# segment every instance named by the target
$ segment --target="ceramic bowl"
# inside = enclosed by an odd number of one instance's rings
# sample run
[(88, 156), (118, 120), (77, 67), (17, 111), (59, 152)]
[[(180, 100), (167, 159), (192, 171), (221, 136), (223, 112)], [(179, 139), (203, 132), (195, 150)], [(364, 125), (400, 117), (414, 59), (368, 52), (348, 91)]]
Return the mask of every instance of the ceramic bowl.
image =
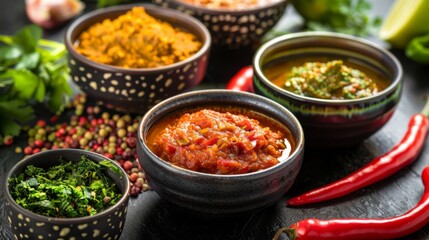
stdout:
[[(304, 143), (304, 137), (302, 129), (298, 121), (287, 109), (272, 101), (255, 94), (225, 90), (200, 90), (175, 96), (158, 104), (145, 114), (139, 126), (137, 150), (139, 160), (143, 167), (150, 185), (162, 198), (191, 212), (210, 215), (223, 216), (240, 213), (248, 213), (268, 206), (279, 200), (292, 185), (300, 169), (303, 157)], [(202, 173), (178, 167), (156, 156), (147, 146), (146, 139), (150, 128), (158, 121), (167, 115), (176, 112), (180, 112), (205, 106), (214, 106), (230, 106), (246, 108), (272, 118), (285, 125), (291, 132), (296, 143), (296, 148), (287, 159), (270, 168), (250, 173), (231, 175), (222, 175)]]
[[(400, 62), (387, 50), (367, 40), (343, 34), (319, 32), (302, 33), (290, 34), (276, 38), (262, 45), (257, 51), (253, 60), (255, 74), (253, 82), (256, 93), (278, 102), (291, 111), (299, 120), (303, 127), (305, 133), (307, 146), (321, 148), (332, 148), (352, 146), (369, 137), (383, 126), (392, 116), (400, 99), (403, 80), (403, 71)], [(370, 97), (348, 100), (326, 100), (302, 96), (285, 90), (273, 84), (264, 74), (262, 68), (268, 64), (278, 61), (283, 61), (304, 55), (311, 56), (327, 56), (345, 58), (371, 68), (379, 73), (390, 82), (387, 88)]]
[[(108, 106), (126, 112), (143, 113), (153, 105), (169, 97), (193, 88), (201, 82), (205, 75), (211, 43), (211, 37), (206, 27), (194, 18), (180, 12), (162, 8), (149, 4), (141, 4), (137, 5), (124, 5), (111, 7), (93, 11), (82, 16), (73, 22), (67, 30), (65, 36), (65, 42), (69, 55), (69, 65), (73, 82), (84, 92), (95, 100), (100, 100)], [(97, 63), (78, 53), (73, 46), (80, 34), (92, 25), (107, 19), (113, 19), (125, 13), (135, 6), (143, 6), (148, 14), (158, 19), (168, 22), (174, 26), (195, 34), (203, 44), (200, 50), (188, 59), (166, 66), (155, 68), (123, 68)]]
[(128, 206), (130, 184), (127, 175), (118, 164), (111, 160), (110, 161), (122, 172), (122, 176), (114, 172), (109, 169), (104, 173), (115, 182), (123, 196), (120, 199), (116, 204), (99, 213), (92, 216), (75, 218), (57, 218), (44, 216), (25, 209), (16, 203), (12, 197), (7, 179), (17, 176), (24, 171), (28, 165), (33, 165), (37, 167), (47, 168), (60, 163), (59, 160), (60, 157), (67, 161), (78, 162), (83, 154), (93, 161), (98, 162), (106, 159), (104, 156), (88, 151), (76, 149), (59, 149), (57, 150), (48, 150), (30, 156), (15, 164), (8, 173), (2, 185), (5, 190), (6, 212), (8, 222), (16, 239), (119, 239), (125, 223)]
[(190, 4), (177, 0), (152, 0), (153, 3), (169, 8), (173, 8), (193, 16), (202, 22), (209, 30), (212, 35), (214, 46), (225, 46), (231, 48), (238, 48), (250, 45), (256, 41), (260, 40), (263, 35), (267, 32), (278, 22), (285, 12), (288, 0), (279, 0), (278, 2), (266, 4), (261, 4), (261, 6), (253, 8), (236, 10), (218, 9), (208, 8)]

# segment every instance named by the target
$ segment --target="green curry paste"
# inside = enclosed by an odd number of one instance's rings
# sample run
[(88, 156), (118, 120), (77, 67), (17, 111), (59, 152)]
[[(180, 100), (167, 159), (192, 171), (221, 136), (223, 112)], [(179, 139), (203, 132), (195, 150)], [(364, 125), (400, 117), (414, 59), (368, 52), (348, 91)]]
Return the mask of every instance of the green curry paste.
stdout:
[(350, 67), (344, 64), (342, 60), (333, 60), (326, 62), (306, 62), (301, 66), (292, 68), (291, 71), (286, 73), (284, 86), (287, 90), (296, 94), (317, 98), (326, 99), (352, 99), (368, 97), (377, 93), (379, 89), (373, 80), (364, 73), (359, 70)]

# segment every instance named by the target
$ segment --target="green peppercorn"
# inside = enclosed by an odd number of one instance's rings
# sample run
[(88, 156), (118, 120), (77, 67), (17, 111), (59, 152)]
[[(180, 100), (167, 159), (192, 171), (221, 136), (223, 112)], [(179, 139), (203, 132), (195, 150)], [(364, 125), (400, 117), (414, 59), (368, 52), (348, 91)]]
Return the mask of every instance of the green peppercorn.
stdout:
[(107, 133), (105, 129), (103, 128), (101, 128), (98, 132), (99, 136), (104, 137), (108, 136), (107, 135)]
[(127, 129), (128, 132), (134, 133), (135, 131), (134, 127), (132, 126), (128, 126)]
[(111, 142), (112, 142), (116, 143), (117, 139), (115, 136), (109, 136), (109, 137), (108, 141)]
[(117, 132), (118, 137), (122, 137), (121, 138), (125, 136), (126, 136), (126, 130), (124, 129), (118, 129)]
[(88, 140), (85, 138), (81, 138), (79, 141), (80, 146), (82, 147), (87, 145), (88, 144)]
[(116, 150), (115, 147), (109, 147), (108, 149), (108, 153), (112, 154), (116, 154)]
[(48, 139), (49, 142), (51, 142), (55, 141), (56, 137), (54, 132), (53, 132), (49, 134), (47, 139)]
[(101, 119), (108, 120), (110, 118), (110, 114), (107, 112), (103, 112), (101, 116), (103, 118)]
[(127, 114), (123, 116), (122, 119), (126, 122), (131, 122), (132, 119), (130, 115)]
[(32, 128), (28, 130), (28, 136), (30, 137), (34, 137), (36, 135), (37, 131), (36, 129)]
[(93, 138), (93, 134), (91, 132), (87, 131), (86, 133), (85, 131), (84, 137), (85, 139), (90, 140)]

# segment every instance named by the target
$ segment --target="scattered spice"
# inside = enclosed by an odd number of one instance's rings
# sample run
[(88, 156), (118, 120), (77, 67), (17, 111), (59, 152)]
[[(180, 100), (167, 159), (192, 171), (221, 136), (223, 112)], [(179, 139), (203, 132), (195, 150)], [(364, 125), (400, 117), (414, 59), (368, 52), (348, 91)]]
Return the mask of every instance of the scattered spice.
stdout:
[(147, 14), (143, 7), (134, 7), (129, 11), (115, 19), (107, 19), (100, 23), (95, 24), (82, 33), (75, 45), (75, 49), (83, 55), (96, 62), (127, 68), (154, 68), (172, 64), (187, 59), (195, 53), (201, 48), (202, 44), (195, 35), (185, 32), (178, 28), (174, 27), (170, 24), (157, 19)]
[(220, 9), (239, 10), (251, 8), (255, 8), (261, 6), (262, 6), (276, 2), (280, 2), (280, 0), (181, 0), (179, 1), (199, 6), (202, 6), (207, 8)]
[[(78, 148), (96, 152), (116, 161), (121, 165), (127, 173), (132, 184), (130, 192), (132, 196), (136, 196), (141, 192), (149, 189), (146, 179), (141, 167), (138, 163), (136, 149), (136, 141), (138, 125), (141, 117), (139, 116), (132, 117), (127, 114), (112, 114), (108, 112), (103, 112), (102, 108), (98, 105), (92, 105), (86, 104), (86, 95), (77, 95), (69, 107), (72, 112), (74, 109), (74, 114), (70, 117), (70, 121), (53, 125), (49, 124), (44, 120), (37, 121), (36, 125), (28, 130), (28, 145), (23, 148), (24, 155), (31, 155), (48, 149), (69, 148)], [(138, 177), (129, 177), (133, 173), (137, 173)], [(57, 121), (56, 117), (51, 119)]]
[(52, 217), (69, 218), (89, 216), (94, 215), (115, 204), (122, 196), (112, 179), (106, 176), (102, 171), (104, 166), (89, 159), (85, 156), (81, 156), (81, 160), (76, 163), (60, 159), (61, 164), (45, 169), (30, 165), (26, 167), (25, 171), (18, 176), (9, 179), (11, 194), (17, 204), (27, 209), (36, 213)]
[(286, 73), (285, 89), (289, 91), (301, 95), (324, 99), (353, 99), (367, 97), (375, 94), (379, 91), (377, 86), (373, 80), (366, 76), (366, 74), (356, 69), (351, 68), (344, 64), (342, 60), (334, 60), (327, 62), (307, 62), (303, 65), (299, 67), (293, 67), (290, 72)]
[(150, 129), (149, 134), (146, 140), (150, 149), (161, 158), (177, 166), (195, 171), (216, 174), (237, 174), (253, 172), (271, 167), (286, 159), (295, 147), (291, 132), (273, 120), (260, 116), (255, 113), (241, 109), (235, 109), (236, 114), (229, 112), (221, 112), (211, 109), (203, 109), (195, 112), (174, 115), (167, 117)]

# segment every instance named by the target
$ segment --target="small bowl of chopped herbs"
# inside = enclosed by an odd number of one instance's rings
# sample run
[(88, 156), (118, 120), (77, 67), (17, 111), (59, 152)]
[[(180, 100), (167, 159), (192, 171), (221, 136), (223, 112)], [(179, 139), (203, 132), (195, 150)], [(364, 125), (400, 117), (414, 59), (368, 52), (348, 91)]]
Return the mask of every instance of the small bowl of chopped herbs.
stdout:
[(403, 72), (401, 64), (394, 55), (380, 46), (367, 40), (349, 35), (329, 32), (307, 32), (301, 33), (288, 34), (271, 40), (261, 46), (257, 51), (253, 60), (254, 73), (253, 84), (256, 93), (278, 102), (294, 113), (303, 126), (308, 146), (319, 148), (332, 148), (349, 147), (359, 143), (383, 127), (392, 116), (400, 99), (403, 80)]
[(18, 162), (8, 173), (2, 187), (5, 189), (6, 211), (8, 222), (16, 239), (82, 239), (86, 238), (95, 239), (119, 239), (125, 222), (128, 206), (130, 183), (124, 170), (115, 162), (99, 154), (84, 150), (76, 149), (60, 149), (56, 150), (49, 150), (32, 155)]

